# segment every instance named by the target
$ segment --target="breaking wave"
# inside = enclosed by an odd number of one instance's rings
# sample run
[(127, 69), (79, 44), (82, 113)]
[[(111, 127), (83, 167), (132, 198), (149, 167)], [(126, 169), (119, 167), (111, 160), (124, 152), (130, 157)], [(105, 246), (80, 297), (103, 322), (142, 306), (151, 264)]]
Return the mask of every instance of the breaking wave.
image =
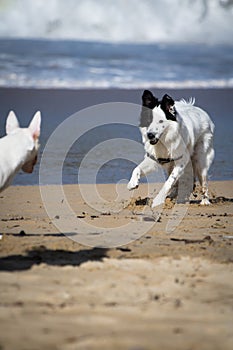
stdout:
[(117, 0), (113, 1), (105, 0), (65, 0), (52, 0), (48, 1), (40, 0), (0, 0), (0, 37), (9, 38), (31, 38), (54, 39), (66, 39), (92, 41), (121, 42), (147, 42), (171, 42), (222, 43), (232, 44), (233, 30), (233, 0), (146, 0), (142, 1), (132, 0)]

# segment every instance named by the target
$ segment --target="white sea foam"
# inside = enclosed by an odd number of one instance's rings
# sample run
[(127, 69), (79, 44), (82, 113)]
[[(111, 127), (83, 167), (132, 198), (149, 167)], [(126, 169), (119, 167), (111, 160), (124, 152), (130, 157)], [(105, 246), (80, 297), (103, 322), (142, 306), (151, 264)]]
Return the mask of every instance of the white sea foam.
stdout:
[(135, 89), (159, 88), (169, 89), (190, 88), (233, 88), (233, 79), (221, 79), (199, 80), (164, 81), (135, 81), (133, 80), (125, 83), (124, 79), (111, 80), (102, 78), (102, 79), (69, 80), (67, 79), (63, 80), (58, 78), (50, 79), (39, 79), (28, 78), (28, 76), (21, 75), (17, 75), (12, 73), (10, 76), (4, 78), (0, 77), (0, 87), (4, 87), (33, 88), (52, 88), (79, 89), (96, 88), (100, 89), (111, 88)]
[(142, 1), (132, 0), (117, 0), (113, 1), (105, 0), (52, 0), (48, 1), (42, 0), (2, 0), (0, 4), (0, 37), (68, 39), (116, 42), (177, 42), (232, 43), (233, 31), (233, 0), (228, 0), (146, 0)]

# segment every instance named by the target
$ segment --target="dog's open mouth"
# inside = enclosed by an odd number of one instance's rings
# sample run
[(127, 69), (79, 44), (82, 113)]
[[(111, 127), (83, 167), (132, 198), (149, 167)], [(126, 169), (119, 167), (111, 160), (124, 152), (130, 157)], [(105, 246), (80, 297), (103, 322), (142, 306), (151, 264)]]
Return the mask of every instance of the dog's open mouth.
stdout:
[(150, 140), (150, 144), (153, 145), (158, 144), (156, 143), (160, 140), (159, 139), (155, 139), (157, 138)]

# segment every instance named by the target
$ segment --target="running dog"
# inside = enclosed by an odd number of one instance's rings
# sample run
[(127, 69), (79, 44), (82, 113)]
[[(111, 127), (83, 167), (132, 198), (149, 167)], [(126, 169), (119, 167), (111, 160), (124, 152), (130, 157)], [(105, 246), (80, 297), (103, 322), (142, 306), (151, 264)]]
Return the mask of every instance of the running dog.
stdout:
[(214, 125), (207, 113), (194, 105), (194, 101), (186, 102), (185, 100), (175, 101), (168, 95), (164, 95), (160, 102), (150, 91), (145, 90), (142, 96), (142, 108), (140, 122), (140, 129), (146, 153), (144, 160), (134, 169), (130, 180), (127, 187), (130, 190), (137, 188), (139, 184), (140, 177), (156, 170), (159, 165), (166, 169), (169, 176), (161, 189), (153, 201), (152, 207), (158, 206), (164, 203), (166, 198), (177, 183), (191, 159), (193, 169), (194, 180), (197, 176), (202, 189), (202, 197), (201, 204), (206, 205), (210, 204), (209, 200), (207, 180), (208, 172), (214, 158), (213, 138), (214, 130)]
[(11, 183), (13, 179), (17, 172), (21, 169), (27, 173), (32, 173), (34, 165), (36, 164), (39, 145), (40, 128), (41, 120), (41, 113), (38, 111), (34, 116), (30, 123), (29, 128), (20, 128), (19, 123), (15, 114), (12, 110), (8, 116), (6, 122), (6, 135), (0, 139), (0, 192), (7, 188)]

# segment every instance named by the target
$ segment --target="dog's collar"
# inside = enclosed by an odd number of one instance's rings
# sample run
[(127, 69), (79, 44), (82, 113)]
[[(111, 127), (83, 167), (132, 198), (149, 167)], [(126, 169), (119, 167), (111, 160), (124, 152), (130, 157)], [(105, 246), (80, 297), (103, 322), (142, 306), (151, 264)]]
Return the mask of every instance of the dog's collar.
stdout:
[(147, 152), (147, 155), (148, 157), (156, 162), (161, 165), (165, 164), (179, 160), (184, 156), (182, 155), (176, 158), (156, 158), (152, 155)]

